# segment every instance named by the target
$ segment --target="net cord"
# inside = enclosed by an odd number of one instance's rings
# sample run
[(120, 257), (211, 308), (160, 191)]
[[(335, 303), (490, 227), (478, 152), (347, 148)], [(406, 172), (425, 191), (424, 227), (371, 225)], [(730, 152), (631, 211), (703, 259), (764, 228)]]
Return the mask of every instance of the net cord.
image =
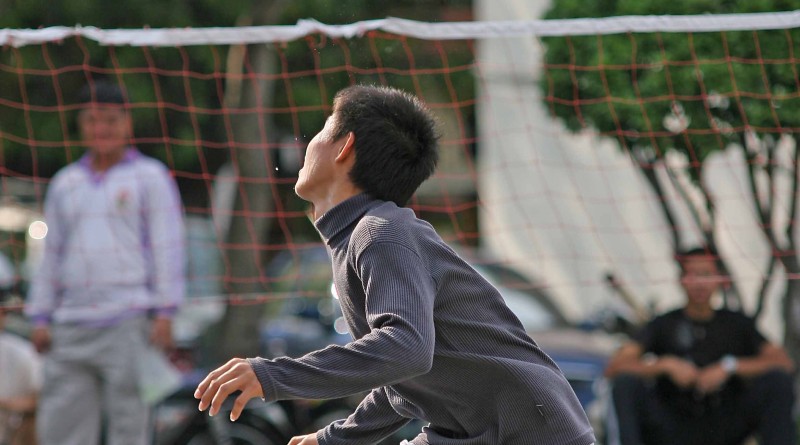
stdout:
[(311, 34), (322, 34), (334, 38), (351, 38), (376, 30), (427, 40), (449, 40), (536, 36), (541, 37), (656, 32), (709, 32), (787, 29), (800, 27), (800, 10), (782, 12), (667, 16), (622, 16), (616, 17), (546, 20), (445, 22), (430, 23), (391, 17), (384, 19), (363, 21), (341, 25), (328, 25), (312, 19), (300, 19), (295, 25), (193, 28), (101, 29), (89, 26), (66, 27), (62, 26), (37, 29), (0, 29), (0, 45), (18, 47), (62, 40), (79, 35), (108, 46), (176, 46), (240, 44), (251, 44), (292, 41)]

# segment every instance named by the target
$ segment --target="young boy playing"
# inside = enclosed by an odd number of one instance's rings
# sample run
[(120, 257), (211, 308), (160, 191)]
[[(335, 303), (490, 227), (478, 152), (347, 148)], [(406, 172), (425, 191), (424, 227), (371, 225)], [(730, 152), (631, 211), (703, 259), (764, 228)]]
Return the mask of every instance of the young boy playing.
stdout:
[(414, 445), (464, 444), (507, 445), (591, 445), (596, 439), (576, 396), (555, 363), (527, 335), (496, 289), (448, 247), (429, 224), (404, 206), (421, 183), (433, 173), (438, 158), (435, 125), (430, 113), (417, 98), (390, 87), (351, 86), (336, 94), (332, 114), (310, 144), (294, 191), (312, 204), (314, 223), (331, 254), (335, 285), (353, 341), (343, 346), (333, 345), (296, 359), (233, 359), (208, 375), (196, 390), (200, 409), (215, 415), (226, 397), (239, 390), (230, 419), (235, 420), (249, 399), (260, 396), (265, 400), (335, 398), (370, 391), (352, 415), (312, 434), (292, 438), (290, 445), (373, 444), (415, 418), (429, 423), (410, 443)]

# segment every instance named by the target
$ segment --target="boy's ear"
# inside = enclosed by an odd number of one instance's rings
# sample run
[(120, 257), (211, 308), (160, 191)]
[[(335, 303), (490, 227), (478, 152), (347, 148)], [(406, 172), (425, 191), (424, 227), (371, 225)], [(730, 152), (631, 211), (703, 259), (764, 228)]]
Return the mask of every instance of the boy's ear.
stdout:
[(340, 148), (338, 153), (336, 157), (336, 161), (338, 162), (346, 160), (350, 156), (355, 154), (354, 150), (355, 140), (355, 135), (351, 130), (343, 139), (344, 141)]

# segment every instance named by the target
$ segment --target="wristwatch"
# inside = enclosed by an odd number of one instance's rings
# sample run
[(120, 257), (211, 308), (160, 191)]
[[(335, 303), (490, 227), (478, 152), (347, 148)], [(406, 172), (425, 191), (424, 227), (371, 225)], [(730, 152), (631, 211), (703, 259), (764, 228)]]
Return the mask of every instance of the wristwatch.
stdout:
[(720, 364), (722, 368), (727, 374), (731, 375), (735, 373), (738, 367), (738, 361), (736, 357), (732, 355), (724, 355), (720, 361)]

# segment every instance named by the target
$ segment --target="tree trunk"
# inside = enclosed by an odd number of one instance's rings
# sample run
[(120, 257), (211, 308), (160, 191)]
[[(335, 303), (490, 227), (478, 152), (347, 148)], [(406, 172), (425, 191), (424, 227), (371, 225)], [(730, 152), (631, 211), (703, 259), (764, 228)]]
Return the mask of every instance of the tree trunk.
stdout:
[(680, 245), (680, 238), (677, 226), (677, 222), (668, 203), (663, 187), (658, 178), (655, 168), (658, 162), (663, 162), (663, 160), (638, 160), (634, 159), (640, 171), (648, 182), (655, 193), (658, 199), (659, 204), (666, 219), (670, 232), (673, 252), (677, 252)]
[(765, 304), (766, 290), (775, 272), (774, 265), (777, 259), (783, 267), (786, 281), (786, 288), (782, 300), (782, 311), (784, 319), (784, 345), (796, 363), (800, 363), (800, 261), (798, 261), (796, 243), (794, 236), (797, 214), (798, 188), (799, 190), (798, 162), (800, 158), (800, 148), (796, 136), (793, 163), (790, 168), (792, 180), (788, 213), (788, 223), (784, 230), (788, 246), (779, 246), (776, 229), (773, 225), (775, 213), (784, 207), (776, 204), (774, 193), (776, 189), (775, 162), (773, 153), (774, 143), (767, 146), (765, 173), (768, 175), (768, 192), (766, 202), (761, 201), (756, 176), (759, 166), (755, 161), (757, 154), (751, 155), (747, 146), (747, 141), (743, 136), (741, 145), (748, 163), (748, 178), (756, 213), (758, 217), (762, 233), (769, 245), (773, 256), (770, 260), (760, 291), (756, 315), (760, 315)]
[(785, 326), (784, 335), (784, 345), (796, 364), (800, 364), (800, 263), (798, 259), (797, 244), (794, 237), (797, 222), (798, 194), (800, 190), (800, 172), (798, 166), (800, 159), (800, 145), (797, 137), (793, 134), (795, 145), (794, 150), (791, 193), (789, 211), (789, 221), (785, 230), (785, 234), (788, 241), (788, 248), (779, 256), (784, 268), (787, 282), (786, 291), (783, 298), (783, 310)]
[[(248, 45), (244, 54), (246, 62), (245, 76), (241, 83), (225, 85), (234, 93), (226, 92), (226, 105), (231, 111), (238, 110), (243, 112), (230, 114), (232, 139), (231, 158), (238, 178), (238, 186), (225, 249), (229, 298), (225, 313), (212, 341), (211, 359), (218, 363), (232, 357), (251, 357), (260, 355), (259, 326), (265, 313), (265, 304), (267, 295), (264, 246), (268, 244), (268, 236), (277, 197), (276, 185), (270, 180), (273, 170), (266, 144), (276, 140), (271, 117), (258, 111), (266, 109), (272, 103), (273, 85), (259, 74), (276, 72), (277, 61), (267, 45)], [(267, 25), (275, 22), (286, 1), (265, 1), (253, 1), (251, 16), (255, 25)]]
[(789, 354), (796, 364), (800, 364), (800, 329), (797, 328), (800, 326), (800, 263), (798, 261), (796, 252), (792, 250), (781, 256), (781, 260), (787, 277), (787, 284), (782, 306), (783, 310), (785, 326), (784, 335), (784, 346)]
[[(677, 226), (677, 220), (669, 204), (667, 196), (655, 170), (655, 166), (660, 162), (664, 164), (663, 158), (648, 160), (634, 159), (645, 178), (658, 197), (658, 201), (669, 226), (672, 244), (674, 253), (678, 253), (681, 245), (681, 238)], [(696, 223), (704, 237), (706, 246), (716, 251), (716, 239), (713, 232), (713, 205), (710, 205), (710, 196), (704, 191), (704, 195), (709, 203), (709, 212), (711, 212), (711, 227), (703, 227), (697, 211), (687, 199), (686, 203), (689, 207)], [(724, 289), (726, 306), (731, 303), (741, 307), (740, 293), (737, 286), (732, 282)], [(686, 199), (687, 193), (669, 171), (669, 166), (663, 164), (673, 185), (678, 191), (680, 196)], [(723, 258), (720, 255), (717, 259), (717, 265), (721, 273), (726, 276), (730, 276), (729, 269)]]

